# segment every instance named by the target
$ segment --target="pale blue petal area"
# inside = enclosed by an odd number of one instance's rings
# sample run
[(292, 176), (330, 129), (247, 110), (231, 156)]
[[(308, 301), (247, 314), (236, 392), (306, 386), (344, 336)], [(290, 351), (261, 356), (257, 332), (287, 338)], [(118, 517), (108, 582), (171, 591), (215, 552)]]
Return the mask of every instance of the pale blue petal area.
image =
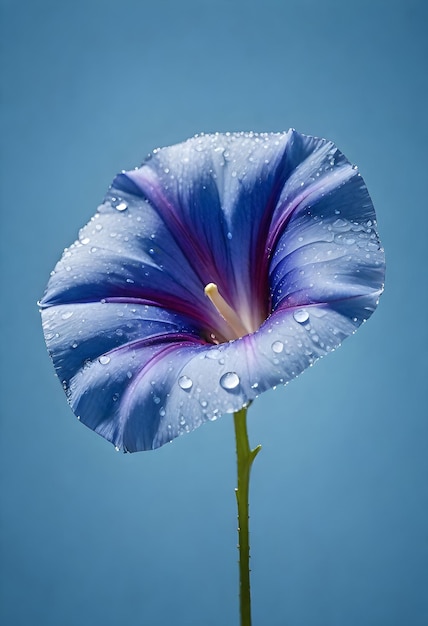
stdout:
[(42, 320), (45, 339), (48, 350), (53, 360), (57, 374), (64, 386), (68, 387), (70, 379), (81, 369), (86, 368), (89, 363), (118, 348), (151, 342), (163, 343), (167, 341), (175, 342), (184, 336), (199, 344), (200, 340), (197, 328), (181, 315), (158, 307), (130, 303), (94, 302), (59, 305), (42, 310)]
[(71, 407), (81, 421), (118, 447), (130, 452), (156, 448), (222, 414), (236, 411), (253, 400), (262, 392), (276, 385), (286, 384), (318, 359), (334, 349), (360, 325), (360, 316), (371, 314), (374, 305), (371, 297), (359, 297), (353, 301), (353, 310), (359, 318), (351, 319), (345, 306), (316, 305), (292, 309), (279, 310), (270, 316), (258, 331), (243, 338), (216, 346), (198, 343), (191, 337), (180, 336), (175, 343), (173, 334), (164, 341), (129, 343), (105, 353), (101, 357), (90, 361), (74, 375), (67, 386), (67, 394)]
[(357, 296), (371, 296), (376, 302), (383, 287), (385, 267), (384, 253), (377, 234), (374, 209), (363, 180), (355, 168), (345, 164), (325, 175), (322, 186), (318, 186), (297, 203), (277, 241), (270, 263), (269, 279), (271, 292), (272, 309), (301, 306), (308, 304), (327, 303), (343, 300), (349, 302), (349, 317), (356, 317), (351, 304)]
[[(156, 448), (178, 436), (194, 429), (205, 421), (215, 419), (223, 413), (232, 411), (246, 403), (245, 384), (234, 385), (233, 372), (228, 372), (227, 366), (242, 369), (241, 355), (236, 349), (238, 342), (223, 344), (217, 348), (204, 346), (182, 338), (180, 342), (155, 343), (151, 345), (128, 345), (105, 354), (100, 358), (86, 364), (70, 381), (67, 387), (67, 395), (72, 409), (82, 422), (121, 449), (131, 452)], [(225, 389), (219, 380), (228, 373), (232, 376), (232, 381), (226, 376)]]
[[(200, 285), (195, 286), (195, 274), (155, 210), (146, 201), (124, 194), (118, 199), (112, 195), (98, 208), (98, 212), (92, 219), (79, 233), (79, 239), (69, 248), (65, 250), (51, 277), (41, 305), (52, 305), (78, 301), (82, 302), (117, 296), (144, 296), (144, 288), (155, 284), (160, 291), (178, 293), (184, 301), (187, 295), (200, 290)], [(168, 270), (172, 264), (175, 268), (179, 262), (181, 270), (180, 275), (171, 276)]]
[(79, 239), (65, 251), (50, 278), (45, 295), (41, 301), (42, 308), (66, 304), (111, 301), (151, 304), (179, 313), (199, 324), (201, 331), (211, 327), (221, 339), (227, 331), (227, 327), (212, 308), (206, 306), (207, 302), (204, 292), (204, 286), (193, 267), (158, 214), (148, 202), (138, 197), (124, 193), (118, 198), (113, 189), (89, 223), (79, 233)]
[[(259, 393), (281, 384), (286, 384), (328, 353), (336, 349), (344, 339), (356, 331), (361, 322), (360, 316), (369, 317), (375, 305), (372, 297), (361, 296), (353, 300), (353, 310), (356, 318), (350, 318), (346, 307), (341, 303), (336, 307), (325, 305), (316, 305), (278, 310), (272, 314), (259, 331), (247, 339), (246, 351), (250, 378), (253, 382), (252, 386)], [(251, 399), (255, 396), (251, 394)]]
[[(176, 364), (182, 365), (184, 358), (197, 351), (197, 345), (183, 341), (176, 345), (171, 341), (167, 343), (156, 343), (152, 345), (131, 345), (115, 350), (92, 362), (71, 379), (69, 387), (69, 401), (73, 410), (82, 422), (110, 441), (117, 447), (129, 452), (152, 449), (161, 423), (166, 417), (164, 406), (170, 392), (169, 388), (174, 381), (177, 385), (176, 373)], [(162, 444), (181, 433), (177, 412), (167, 414), (172, 424), (170, 435), (165, 437)], [(193, 427), (197, 426), (202, 422), (198, 421)]]

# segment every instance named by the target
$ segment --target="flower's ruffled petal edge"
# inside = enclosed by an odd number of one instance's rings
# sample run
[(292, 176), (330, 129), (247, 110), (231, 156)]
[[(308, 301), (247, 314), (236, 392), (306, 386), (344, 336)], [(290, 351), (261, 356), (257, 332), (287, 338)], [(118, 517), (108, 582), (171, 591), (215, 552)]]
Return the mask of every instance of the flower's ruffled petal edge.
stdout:
[(94, 217), (79, 233), (79, 239), (66, 250), (52, 273), (44, 296), (40, 303), (42, 308), (66, 304), (103, 302), (154, 305), (182, 315), (187, 319), (191, 319), (202, 330), (208, 327), (216, 327), (220, 340), (227, 329), (214, 310), (205, 306), (204, 285), (200, 281), (155, 208), (148, 202), (139, 197), (123, 192), (117, 198), (116, 191), (112, 189)]
[[(154, 448), (222, 413), (235, 411), (272, 386), (288, 382), (321, 356), (337, 347), (374, 309), (382, 289), (383, 257), (374, 228), (374, 211), (362, 181), (331, 143), (293, 134), (294, 144), (298, 146), (299, 177), (279, 192), (277, 203), (270, 210), (273, 217), (268, 232), (267, 257), (273, 312), (256, 333), (217, 347), (206, 345), (200, 338), (200, 326), (207, 322), (199, 312), (199, 306), (182, 306), (182, 283), (176, 297), (173, 288), (168, 312), (158, 308), (157, 293), (142, 298), (138, 290), (133, 298), (129, 291), (141, 275), (140, 254), (153, 234), (169, 237), (169, 227), (162, 231), (165, 221), (147, 198), (139, 198), (132, 190), (133, 181), (126, 177), (120, 200), (113, 196), (101, 208), (99, 215), (81, 232), (79, 242), (65, 253), (50, 282), (43, 303), (46, 341), (72, 407), (82, 421), (118, 446), (130, 451)], [(128, 245), (132, 229), (125, 221), (120, 231), (118, 217), (131, 208), (133, 202), (142, 203), (149, 219), (136, 234), (136, 245)], [(103, 250), (103, 245), (82, 255), (82, 249), (92, 243), (90, 239), (105, 228), (105, 235), (116, 240), (119, 231), (119, 244), (112, 255), (109, 242), (105, 247), (106, 257), (94, 265), (87, 255)], [(317, 187), (315, 164), (317, 156), (301, 158), (310, 145), (315, 147), (322, 162), (328, 157), (330, 167), (324, 166), (323, 185)], [(353, 264), (354, 243), (340, 239), (349, 230), (358, 233), (360, 244)], [(193, 270), (187, 262), (190, 293), (202, 286), (206, 279), (195, 280)], [(162, 252), (159, 264), (149, 262), (152, 254), (149, 249), (143, 264), (164, 271)], [(126, 324), (111, 321), (123, 306)], [(137, 264), (130, 280), (122, 280), (135, 260)], [(355, 200), (349, 181), (361, 189), (359, 199)], [(335, 176), (330, 151), (336, 153), (338, 169)], [(146, 320), (133, 325), (133, 307), (138, 313), (136, 318)], [(307, 186), (304, 197), (300, 197), (296, 187)], [(177, 255), (183, 249), (173, 234)], [(75, 315), (80, 322), (74, 328), (69, 320)], [(111, 221), (96, 223), (105, 213)], [(312, 254), (309, 264), (304, 262), (307, 252)], [(126, 208), (114, 206), (125, 199)], [(332, 248), (333, 260), (325, 257)], [(314, 280), (305, 283), (305, 273)], [(186, 267), (187, 254), (180, 257)], [(82, 336), (86, 319), (87, 336)], [(151, 217), (156, 221), (156, 229), (152, 228)], [(70, 257), (77, 263), (69, 268)], [(329, 278), (334, 287), (326, 289)]]
[[(321, 182), (308, 182), (307, 178), (300, 176), (308, 190), (290, 204), (285, 198), (284, 212), (277, 219), (283, 221), (283, 229), (278, 231), (269, 266), (269, 279), (272, 309), (296, 307), (307, 305), (349, 301), (349, 317), (356, 317), (352, 302), (355, 297), (372, 295), (375, 301), (383, 288), (385, 269), (384, 253), (376, 229), (376, 218), (373, 206), (363, 179), (355, 167), (351, 166), (336, 149), (330, 151), (330, 161), (335, 157), (339, 160), (339, 166), (323, 176)], [(283, 218), (288, 211), (288, 218)]]
[[(336, 348), (345, 337), (355, 332), (360, 322), (349, 318), (348, 304), (320, 305), (281, 310), (273, 313), (257, 332), (215, 347), (196, 342), (194, 337), (177, 334), (157, 341), (138, 341), (121, 346), (87, 362), (84, 368), (78, 368), (65, 387), (71, 407), (81, 421), (118, 447), (131, 452), (156, 448), (222, 414), (236, 411), (254, 399), (261, 393), (277, 385), (286, 384), (319, 358)], [(370, 315), (375, 305), (373, 296), (361, 296), (353, 299), (353, 312), (359, 318)]]

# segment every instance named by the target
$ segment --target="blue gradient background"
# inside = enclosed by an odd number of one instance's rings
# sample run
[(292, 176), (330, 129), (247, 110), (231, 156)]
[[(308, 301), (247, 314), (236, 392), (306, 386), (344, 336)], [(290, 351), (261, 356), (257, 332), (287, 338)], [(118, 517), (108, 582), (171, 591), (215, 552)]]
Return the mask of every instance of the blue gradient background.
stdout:
[(254, 467), (251, 489), (253, 614), (255, 626), (426, 626), (428, 622), (428, 563), (427, 288), (427, 36), (428, 5), (423, 0), (299, 1), (100, 1), (2, 1), (2, 239), (0, 249), (2, 274), (1, 481), (2, 548), (0, 621), (6, 626), (111, 626), (121, 624), (152, 626), (231, 626), (238, 623), (234, 439), (229, 415), (155, 452), (123, 456), (73, 418), (45, 350), (36, 303), (56, 261), (94, 211), (116, 171), (137, 165), (152, 148), (181, 141), (197, 132), (236, 130), (273, 131), (296, 127), (299, 131), (332, 138), (351, 160), (358, 163), (374, 201), (388, 262), (386, 291), (373, 318), (340, 349), (292, 383), (258, 398), (249, 414), (250, 440), (264, 445)]

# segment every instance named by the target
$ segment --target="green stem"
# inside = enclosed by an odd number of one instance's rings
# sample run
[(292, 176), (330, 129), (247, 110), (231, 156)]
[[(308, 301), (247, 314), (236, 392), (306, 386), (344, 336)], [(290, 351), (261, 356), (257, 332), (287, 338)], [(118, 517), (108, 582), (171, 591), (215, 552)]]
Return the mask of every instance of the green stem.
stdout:
[(248, 438), (246, 420), (247, 408), (244, 408), (234, 414), (234, 420), (236, 441), (237, 463), (237, 487), (235, 491), (236, 495), (238, 511), (238, 538), (239, 560), (240, 586), (240, 608), (241, 626), (251, 626), (250, 570), (249, 563), (250, 558), (249, 533), (249, 482), (251, 466), (261, 446), (257, 446), (254, 450), (250, 450)]

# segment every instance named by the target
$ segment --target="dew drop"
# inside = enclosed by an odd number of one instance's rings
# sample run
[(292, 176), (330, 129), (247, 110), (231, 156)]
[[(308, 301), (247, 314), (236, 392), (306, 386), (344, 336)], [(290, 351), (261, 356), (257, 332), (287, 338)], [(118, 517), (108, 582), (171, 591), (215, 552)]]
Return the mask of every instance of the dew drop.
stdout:
[(341, 218), (338, 218), (333, 222), (332, 227), (336, 229), (349, 230), (351, 227), (351, 225), (345, 220)]
[(219, 349), (214, 348), (209, 350), (205, 353), (205, 358), (215, 360), (219, 359), (221, 353)]
[(186, 391), (191, 389), (193, 385), (193, 382), (188, 376), (184, 375), (178, 379), (178, 383), (181, 389), (186, 390)]
[(278, 340), (273, 343), (271, 347), (274, 353), (278, 354), (282, 352), (284, 347), (284, 346), (283, 342)]
[(62, 319), (65, 320), (69, 319), (73, 314), (72, 310), (67, 312), (64, 312), (61, 316)]
[(232, 390), (236, 388), (239, 384), (240, 380), (238, 376), (235, 372), (226, 372), (220, 379), (220, 385), (226, 390)]
[(304, 323), (309, 320), (309, 315), (306, 310), (302, 309), (295, 311), (293, 314), (294, 319), (299, 323), (303, 324)]
[(98, 360), (100, 364), (105, 365), (109, 363), (111, 358), (105, 355), (101, 355)]
[(84, 238), (80, 240), (80, 243), (84, 245), (87, 245), (90, 241), (90, 239), (88, 237), (84, 237)]
[(373, 251), (378, 251), (379, 249), (379, 245), (375, 243), (369, 242), (367, 245), (367, 249)]
[(115, 206), (116, 210), (121, 211), (119, 212), (125, 211), (128, 207), (127, 203), (123, 201), (121, 201)]

